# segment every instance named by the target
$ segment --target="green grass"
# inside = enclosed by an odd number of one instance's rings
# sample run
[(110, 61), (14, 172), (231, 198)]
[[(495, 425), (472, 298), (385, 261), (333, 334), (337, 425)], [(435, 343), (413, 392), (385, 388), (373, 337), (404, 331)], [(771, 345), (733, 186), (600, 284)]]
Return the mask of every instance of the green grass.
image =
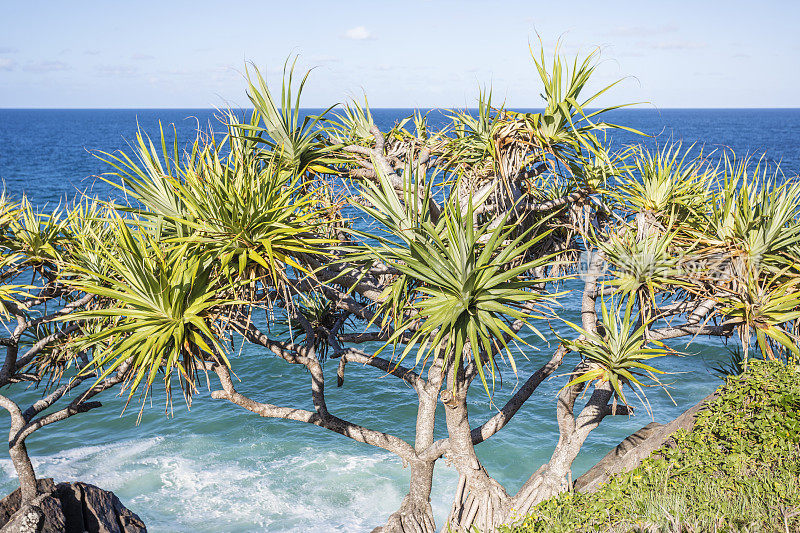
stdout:
[(775, 362), (752, 361), (744, 374), (728, 378), (717, 399), (699, 415), (694, 429), (688, 433), (682, 430), (674, 436), (674, 446), (664, 446), (634, 470), (616, 477), (594, 494), (566, 493), (540, 504), (520, 523), (505, 529), (506, 533), (594, 531), (754, 531), (779, 532), (800, 531), (800, 370), (800, 366)]

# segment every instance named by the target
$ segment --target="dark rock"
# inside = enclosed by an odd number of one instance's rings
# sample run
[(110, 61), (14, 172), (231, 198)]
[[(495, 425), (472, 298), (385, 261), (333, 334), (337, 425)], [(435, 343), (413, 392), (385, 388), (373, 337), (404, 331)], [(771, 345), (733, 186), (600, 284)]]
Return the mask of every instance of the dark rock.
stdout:
[(0, 531), (12, 533), (40, 533), (45, 518), (44, 513), (37, 504), (40, 498), (37, 498), (33, 503), (26, 506), (11, 516), (10, 519)]
[[(82, 508), (82, 523), (83, 531), (103, 533), (146, 533), (146, 527), (139, 517), (124, 506), (116, 495), (92, 485), (80, 482), (60, 483), (57, 488), (60, 498), (63, 493), (62, 502), (77, 500), (79, 495)], [(77, 512), (70, 509), (72, 515), (77, 516)]]
[(62, 505), (62, 511), (65, 517), (66, 522), (72, 530), (78, 527), (83, 527), (83, 516), (82, 493), (77, 483), (60, 483), (58, 487), (58, 496)]
[[(21, 493), (20, 489), (17, 489), (0, 501), (0, 526), (2, 526), (8, 522), (12, 516), (19, 510), (21, 499)], [(47, 494), (55, 491), (55, 485), (52, 479), (37, 479), (37, 484), (38, 492), (42, 494)]]
[(124, 506), (113, 493), (82, 482), (62, 483), (55, 485), (51, 478), (37, 481), (40, 495), (28, 505), (20, 509), (20, 490), (16, 490), (0, 502), (0, 533), (146, 533), (146, 527), (140, 518)]
[[(37, 496), (33, 501), (17, 511), (10, 517), (0, 531), (4, 533), (63, 533), (66, 529), (66, 524), (60, 502), (51, 491)], [(52, 480), (45, 480), (50, 482), (52, 487)]]
[(37, 488), (40, 494), (36, 499), (20, 510), (21, 494), (18, 488), (0, 502), (0, 532), (4, 533), (9, 532), (15, 533), (19, 532), (54, 533), (61, 533), (65, 531), (66, 523), (64, 515), (61, 509), (61, 503), (54, 494), (56, 487), (52, 479), (39, 479), (37, 483)]
[(43, 521), (39, 531), (42, 533), (62, 533), (67, 530), (67, 526), (64, 514), (61, 507), (61, 503), (55, 494), (51, 492), (42, 495), (36, 499), (40, 501), (39, 508), (43, 514)]
[(13, 533), (40, 533), (44, 519), (44, 512), (35, 504), (31, 504), (13, 514), (8, 522), (1, 531), (7, 531)]

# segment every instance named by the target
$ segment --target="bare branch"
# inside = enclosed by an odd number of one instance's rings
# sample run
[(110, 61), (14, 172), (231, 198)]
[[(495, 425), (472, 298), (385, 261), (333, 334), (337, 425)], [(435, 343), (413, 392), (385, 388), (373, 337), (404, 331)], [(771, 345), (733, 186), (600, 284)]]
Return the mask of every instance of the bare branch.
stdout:
[(705, 299), (697, 305), (697, 306), (692, 312), (687, 319), (687, 322), (691, 324), (695, 324), (700, 322), (713, 311), (717, 304), (717, 301), (712, 299)]
[(16, 370), (19, 370), (31, 362), (35, 356), (53, 342), (61, 339), (80, 329), (79, 324), (71, 324), (66, 327), (43, 338), (36, 342), (16, 363)]
[(344, 382), (344, 375), (345, 365), (349, 362), (353, 362), (379, 369), (390, 375), (401, 378), (407, 383), (416, 389), (421, 385), (421, 381), (420, 377), (416, 372), (401, 365), (396, 365), (385, 359), (378, 357), (372, 356), (360, 350), (350, 348), (339, 354), (335, 354), (331, 357), (340, 357), (339, 365), (337, 373), (337, 386), (341, 387)]
[(389, 332), (379, 331), (368, 332), (344, 334), (338, 335), (338, 341), (350, 344), (357, 344), (367, 342), (375, 342), (380, 341), (384, 342), (389, 340), (390, 336)]
[(602, 417), (609, 416), (626, 415), (630, 416), (634, 415), (634, 409), (632, 406), (621, 404), (608, 404), (603, 407), (601, 413)]
[(325, 412), (312, 412), (307, 410), (282, 407), (275, 405), (255, 401), (239, 393), (235, 389), (228, 370), (224, 365), (214, 364), (212, 368), (219, 378), (223, 389), (212, 392), (212, 398), (219, 399), (225, 399), (263, 417), (294, 420), (319, 426), (357, 441), (372, 445), (393, 452), (406, 461), (412, 461), (416, 454), (412, 446), (401, 439), (385, 433), (367, 428), (351, 423)]
[(484, 441), (502, 429), (513, 417), (541, 383), (551, 375), (562, 364), (564, 356), (568, 353), (568, 349), (560, 344), (551, 360), (531, 375), (525, 383), (508, 401), (500, 410), (500, 411), (482, 425), (472, 430), (473, 444), (478, 444)]
[(577, 202), (585, 198), (591, 194), (591, 190), (587, 189), (580, 189), (566, 196), (551, 200), (539, 203), (529, 203), (523, 206), (522, 209), (529, 212), (545, 212), (568, 204)]
[(604, 255), (597, 250), (592, 256), (590, 261), (588, 270), (585, 276), (585, 280), (582, 300), (581, 315), (583, 329), (588, 333), (595, 333), (597, 329), (597, 313), (596, 308), (597, 286), (597, 281), (601, 274), (601, 269), (604, 259)]
[[(45, 426), (65, 419), (77, 414), (85, 412), (103, 405), (99, 402), (87, 402), (87, 400), (108, 389), (124, 381), (126, 375), (131, 366), (130, 359), (120, 364), (113, 375), (94, 385), (77, 396), (69, 405), (64, 408), (26, 423), (26, 424), (10, 441), (10, 446), (20, 440), (24, 440), (32, 433)], [(76, 380), (81, 379), (75, 386), (86, 378), (75, 378)]]
[(71, 390), (79, 385), (89, 376), (76, 376), (54, 390), (46, 396), (36, 401), (23, 412), (26, 423), (30, 421), (34, 416), (47, 409), (60, 399)]
[(70, 314), (79, 308), (90, 302), (94, 296), (93, 294), (86, 294), (86, 295), (77, 300), (66, 305), (61, 309), (51, 314), (39, 318), (35, 320), (30, 321), (27, 325), (28, 328), (44, 323), (50, 322), (59, 317)]
[(693, 336), (702, 335), (727, 337), (731, 335), (736, 324), (729, 322), (719, 325), (704, 325), (688, 324), (684, 325), (660, 328), (647, 332), (647, 340), (659, 341), (687, 336)]
[[(576, 422), (574, 412), (574, 406), (575, 402), (584, 389), (586, 383), (579, 383), (565, 387), (559, 392), (557, 402), (557, 418), (560, 435), (564, 436), (572, 434), (575, 430)], [(571, 380), (579, 376), (586, 368), (586, 362), (580, 361), (569, 375), (569, 379)]]
[(84, 402), (76, 404), (72, 403), (66, 407), (26, 424), (23, 430), (10, 440), (9, 445), (11, 446), (20, 440), (24, 440), (32, 433), (45, 426), (68, 418), (76, 414), (83, 413), (102, 406), (101, 402), (95, 401), (90, 402)]
[(2, 369), (0, 369), (0, 386), (9, 383), (16, 369), (16, 365), (18, 353), (18, 342), (26, 327), (27, 323), (23, 315), (17, 315), (17, 325), (12, 334), (7, 345), (7, 351), (5, 360)]

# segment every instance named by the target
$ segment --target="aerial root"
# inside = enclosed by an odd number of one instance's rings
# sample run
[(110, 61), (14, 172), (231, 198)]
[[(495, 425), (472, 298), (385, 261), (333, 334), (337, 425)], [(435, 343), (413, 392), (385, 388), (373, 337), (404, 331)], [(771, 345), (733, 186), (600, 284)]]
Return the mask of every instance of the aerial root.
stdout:
[(492, 490), (478, 491), (465, 491), (457, 490), (457, 497), (447, 523), (455, 531), (463, 532), (470, 531), (471, 527), (476, 527), (482, 532), (492, 532), (503, 519), (503, 499)]
[(389, 518), (386, 525), (373, 531), (376, 533), (435, 533), (436, 530), (431, 508), (429, 503), (425, 502), (414, 502), (410, 498), (406, 497), (399, 510), (392, 514)]

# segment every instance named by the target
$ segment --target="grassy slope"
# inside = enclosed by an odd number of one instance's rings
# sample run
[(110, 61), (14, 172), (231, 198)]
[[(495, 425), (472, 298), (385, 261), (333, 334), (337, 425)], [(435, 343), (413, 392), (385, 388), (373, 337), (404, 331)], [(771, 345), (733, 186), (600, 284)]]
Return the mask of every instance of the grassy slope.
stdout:
[(754, 361), (743, 375), (729, 378), (721, 390), (721, 396), (699, 415), (694, 430), (676, 434), (674, 447), (665, 446), (633, 471), (616, 477), (594, 494), (565, 493), (540, 505), (521, 523), (506, 530), (515, 533), (585, 531), (800, 531), (800, 381), (800, 366), (769, 362)]

